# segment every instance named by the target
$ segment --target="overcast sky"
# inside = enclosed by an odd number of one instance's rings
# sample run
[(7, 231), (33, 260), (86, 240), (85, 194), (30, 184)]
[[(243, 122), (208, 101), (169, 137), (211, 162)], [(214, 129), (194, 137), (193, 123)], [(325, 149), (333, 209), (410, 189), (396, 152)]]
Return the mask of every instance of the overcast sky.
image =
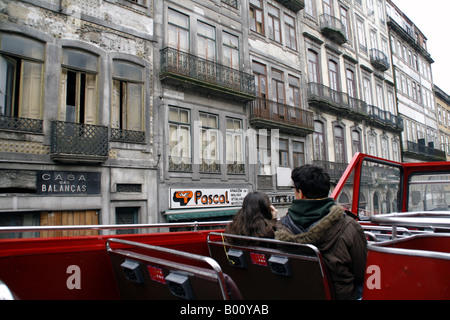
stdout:
[(434, 84), (450, 95), (450, 6), (450, 0), (392, 0), (410, 19), (422, 32), (428, 39), (427, 43), (428, 51), (435, 62), (432, 65), (432, 69)]

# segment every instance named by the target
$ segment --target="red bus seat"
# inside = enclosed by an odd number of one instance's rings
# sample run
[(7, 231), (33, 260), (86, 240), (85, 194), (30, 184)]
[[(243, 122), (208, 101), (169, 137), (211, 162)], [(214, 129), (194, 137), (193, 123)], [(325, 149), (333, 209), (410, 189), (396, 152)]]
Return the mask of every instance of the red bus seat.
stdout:
[(450, 234), (423, 234), (385, 242), (368, 244), (367, 270), (363, 295), (364, 300), (380, 299), (385, 300), (395, 299), (408, 300), (429, 300), (450, 300)]
[[(122, 299), (140, 299), (163, 300), (181, 299), (192, 300), (235, 300), (242, 299), (239, 290), (231, 278), (223, 273), (219, 265), (211, 258), (177, 250), (118, 239), (108, 239), (106, 245), (119, 291)], [(127, 249), (120, 248), (112, 249), (111, 243), (118, 243)]]
[(243, 299), (248, 300), (262, 299), (267, 300), (289, 300), (306, 299), (315, 300), (332, 299), (331, 283), (319, 250), (315, 246), (282, 242), (277, 240), (246, 237), (211, 232), (208, 236), (208, 245), (211, 257), (218, 262), (221, 267), (235, 282), (240, 289)]

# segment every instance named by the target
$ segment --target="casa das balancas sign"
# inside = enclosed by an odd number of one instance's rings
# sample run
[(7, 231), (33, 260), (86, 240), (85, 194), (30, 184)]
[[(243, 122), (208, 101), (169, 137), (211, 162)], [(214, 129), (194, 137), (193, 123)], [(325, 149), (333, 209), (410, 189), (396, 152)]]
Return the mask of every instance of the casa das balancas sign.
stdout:
[(85, 172), (63, 171), (38, 171), (37, 182), (37, 193), (41, 195), (92, 195), (101, 193), (101, 174), (96, 172)]

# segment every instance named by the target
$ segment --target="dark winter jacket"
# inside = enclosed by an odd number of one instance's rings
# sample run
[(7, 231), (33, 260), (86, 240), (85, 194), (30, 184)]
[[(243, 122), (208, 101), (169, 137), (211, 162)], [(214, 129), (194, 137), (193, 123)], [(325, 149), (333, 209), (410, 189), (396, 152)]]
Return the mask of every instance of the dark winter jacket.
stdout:
[(333, 283), (335, 299), (356, 299), (358, 295), (358, 289), (362, 286), (364, 279), (367, 254), (367, 242), (363, 230), (357, 221), (346, 215), (342, 207), (335, 204), (333, 199), (325, 199), (323, 200), (295, 200), (287, 215), (280, 220), (284, 228), (279, 228), (275, 234), (276, 239), (283, 241), (315, 245), (321, 253)]

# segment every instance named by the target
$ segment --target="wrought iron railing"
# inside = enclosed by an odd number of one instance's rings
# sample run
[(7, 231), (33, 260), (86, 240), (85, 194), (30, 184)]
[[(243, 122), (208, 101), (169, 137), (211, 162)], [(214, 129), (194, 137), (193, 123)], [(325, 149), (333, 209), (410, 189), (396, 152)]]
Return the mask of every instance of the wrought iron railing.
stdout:
[(218, 164), (218, 160), (213, 160), (207, 159), (209, 160), (202, 160), (202, 162), (199, 167), (199, 171), (203, 173), (220, 173), (221, 169), (221, 166), (219, 162)]
[(108, 158), (109, 154), (109, 150), (108, 127), (93, 125), (55, 121), (51, 121), (51, 152), (52, 156), (65, 155), (73, 155), (89, 157), (101, 157)]
[(140, 131), (128, 130), (119, 129), (115, 128), (111, 128), (111, 141), (119, 142), (136, 143), (141, 143), (141, 144), (146, 142), (145, 132)]
[(328, 87), (318, 83), (314, 83), (310, 82), (312, 83), (308, 83), (308, 99), (319, 99), (324, 100), (334, 105), (339, 108), (343, 108), (357, 112), (363, 115), (368, 115), (368, 108), (367, 104), (363, 101), (356, 98), (351, 97), (347, 94), (339, 91), (336, 91)]
[(371, 64), (376, 68), (379, 70), (384, 71), (388, 70), (390, 68), (390, 64), (386, 55), (386, 54), (381, 51), (377, 49), (371, 49), (370, 52), (370, 56)]
[(320, 26), (321, 32), (332, 40), (339, 44), (347, 43), (348, 38), (346, 26), (339, 19), (328, 14), (322, 14), (319, 19), (320, 21)]
[(29, 133), (43, 133), (43, 120), (17, 117), (13, 117), (2, 115), (0, 115), (0, 130), (7, 130), (24, 132)]
[(190, 157), (185, 157), (169, 156), (169, 171), (177, 171), (192, 172), (192, 161)]
[(209, 86), (213, 85), (219, 88), (223, 88), (253, 96), (255, 95), (255, 80), (253, 75), (219, 64), (173, 48), (167, 47), (161, 50), (161, 78), (167, 74), (174, 74), (192, 79), (200, 82)]
[(386, 124), (391, 125), (400, 129), (403, 129), (403, 119), (399, 116), (395, 115), (388, 111), (385, 111), (376, 106), (368, 105), (368, 110), (369, 114), (372, 118), (382, 122)]
[(446, 155), (445, 151), (440, 150), (425, 144), (422, 144), (410, 141), (405, 141), (403, 145), (404, 151), (424, 156), (435, 159), (436, 160), (440, 160), (445, 161), (446, 159)]
[(299, 108), (269, 100), (259, 98), (259, 99), (250, 102), (251, 108), (251, 118), (256, 119), (263, 119), (277, 122), (285, 124), (297, 126), (310, 129), (314, 129), (314, 116), (311, 111), (303, 110)]
[(244, 174), (245, 172), (245, 164), (243, 163), (233, 162), (235, 163), (227, 163), (227, 173), (230, 174)]

